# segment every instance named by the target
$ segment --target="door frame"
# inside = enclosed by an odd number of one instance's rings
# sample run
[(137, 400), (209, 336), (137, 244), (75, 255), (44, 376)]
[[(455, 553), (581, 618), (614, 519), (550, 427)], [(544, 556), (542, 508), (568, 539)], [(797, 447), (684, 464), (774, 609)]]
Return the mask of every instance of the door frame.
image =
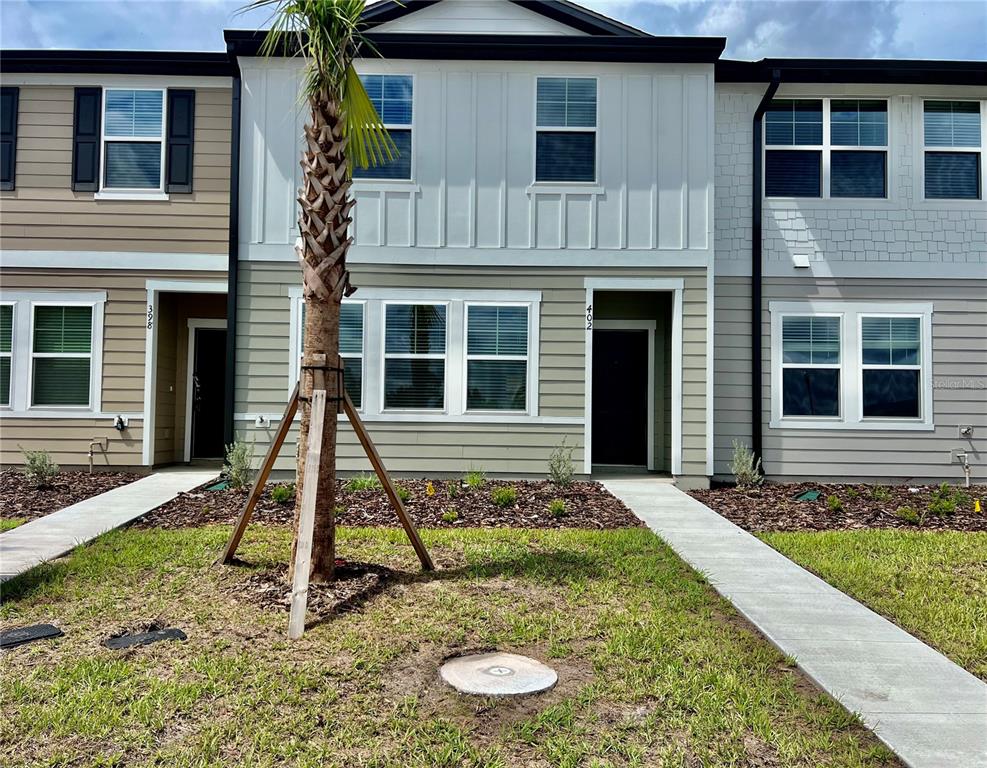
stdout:
[(227, 330), (227, 323), (226, 319), (189, 318), (187, 322), (188, 333), (187, 348), (186, 393), (184, 450), (184, 462), (189, 463), (191, 459), (193, 391), (192, 382), (197, 334), (196, 331), (200, 329)]
[(592, 475), (592, 395), (593, 329), (596, 324), (593, 312), (594, 291), (662, 291), (672, 294), (671, 327), (669, 331), (671, 339), (671, 447), (670, 468), (673, 476), (682, 475), (682, 404), (683, 308), (684, 278), (624, 278), (610, 277), (594, 278), (586, 277), (584, 281), (586, 300), (584, 324), (585, 329), (584, 420), (584, 474)]
[(594, 330), (646, 330), (648, 335), (647, 360), (647, 385), (648, 389), (647, 408), (647, 443), (646, 466), (649, 471), (654, 471), (655, 465), (655, 436), (654, 432), (655, 422), (655, 354), (656, 321), (644, 319), (631, 320), (614, 319), (610, 320), (599, 320), (594, 323)]

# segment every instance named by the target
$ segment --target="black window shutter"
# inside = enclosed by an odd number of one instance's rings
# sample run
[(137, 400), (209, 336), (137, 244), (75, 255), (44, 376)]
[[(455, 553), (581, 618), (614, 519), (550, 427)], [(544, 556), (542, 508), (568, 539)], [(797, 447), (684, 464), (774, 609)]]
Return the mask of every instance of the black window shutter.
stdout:
[(75, 89), (72, 178), (72, 189), (76, 191), (98, 191), (100, 172), (101, 88), (81, 87)]
[(195, 90), (186, 90), (168, 89), (168, 117), (166, 162), (166, 193), (191, 193), (193, 189), (193, 154), (195, 95)]
[(19, 91), (18, 87), (2, 87), (0, 91), (0, 190), (11, 190), (15, 189), (16, 138), (17, 134)]

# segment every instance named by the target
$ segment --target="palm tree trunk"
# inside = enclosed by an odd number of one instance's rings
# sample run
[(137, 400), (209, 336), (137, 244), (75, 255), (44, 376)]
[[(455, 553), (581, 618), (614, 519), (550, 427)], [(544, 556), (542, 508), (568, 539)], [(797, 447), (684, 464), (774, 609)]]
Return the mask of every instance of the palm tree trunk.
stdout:
[[(333, 367), (338, 362), (340, 306), (343, 296), (351, 293), (345, 259), (351, 240), (348, 236), (349, 216), (353, 203), (349, 195), (342, 121), (337, 105), (324, 95), (310, 99), (311, 122), (305, 129), (307, 147), (303, 153), (304, 187), (299, 198), (301, 209), (299, 224), (302, 241), (298, 254), (303, 271), (306, 313), (303, 366), (311, 364), (313, 356), (324, 355), (328, 366)], [(334, 577), (335, 548), (334, 528), (337, 415), (342, 382), (332, 370), (325, 371), (326, 411), (322, 437), (321, 470), (317, 478), (305, 478), (304, 469), (311, 414), (310, 399), (316, 372), (303, 367), (301, 381), (302, 413), (297, 456), (297, 487), (294, 536), (291, 561), (293, 565), (304, 485), (308, 482), (318, 482), (310, 577), (311, 581), (328, 581)]]

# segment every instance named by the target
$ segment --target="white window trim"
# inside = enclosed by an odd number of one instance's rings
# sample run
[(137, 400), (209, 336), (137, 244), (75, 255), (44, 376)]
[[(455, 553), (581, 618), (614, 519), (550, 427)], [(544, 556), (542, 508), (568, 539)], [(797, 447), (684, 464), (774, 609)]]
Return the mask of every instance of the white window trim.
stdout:
[(359, 76), (408, 77), (412, 82), (412, 118), (410, 123), (384, 123), (384, 129), (389, 130), (407, 130), (411, 132), (411, 160), (408, 178), (394, 179), (382, 179), (357, 176), (355, 165), (352, 179), (354, 192), (365, 191), (376, 191), (382, 189), (392, 189), (406, 191), (417, 191), (418, 187), (416, 180), (416, 143), (417, 135), (416, 124), (418, 111), (416, 102), (417, 86), (417, 78), (414, 73), (404, 72), (360, 72)]
[[(94, 418), (101, 414), (102, 398), (103, 327), (106, 292), (89, 292), (5, 291), (1, 303), (13, 305), (10, 392), (10, 405), (0, 407), (0, 413), (5, 418)], [(89, 354), (57, 355), (41, 355), (55, 357), (90, 357), (90, 397), (88, 406), (72, 406), (31, 405), (34, 351), (33, 344), (34, 306), (92, 306), (91, 350)]]
[[(464, 301), (464, 314), (462, 348), (464, 358), (462, 384), (463, 388), (461, 393), (464, 413), (494, 415), (498, 414), (529, 415), (531, 411), (532, 378), (537, 376), (537, 371), (533, 371), (530, 360), (532, 351), (531, 344), (533, 313), (531, 304), (526, 302), (496, 301)], [(523, 355), (486, 355), (470, 354), (468, 350), (469, 310), (471, 306), (518, 307), (524, 307), (527, 311), (527, 353)], [(525, 408), (520, 410), (504, 409), (468, 409), (468, 365), (469, 361), (524, 361), (526, 365), (526, 397)]]
[[(600, 166), (600, 138), (599, 134), (600, 114), (600, 96), (599, 77), (591, 75), (556, 74), (540, 73), (535, 78), (533, 93), (533, 117), (531, 181), (527, 191), (564, 191), (580, 190), (595, 194), (602, 194)], [(541, 131), (552, 132), (594, 133), (594, 179), (590, 181), (537, 180), (537, 135)], [(538, 126), (538, 80), (555, 78), (593, 80), (596, 85), (596, 108), (595, 123), (593, 127), (583, 126)]]
[[(165, 192), (166, 178), (166, 151), (168, 116), (167, 112), (168, 102), (168, 92), (166, 88), (138, 87), (127, 88), (103, 86), (101, 96), (100, 135), (100, 159), (99, 190), (95, 195), (95, 199), (102, 200), (168, 200), (170, 196)], [(149, 91), (160, 92), (162, 96), (162, 111), (161, 132), (159, 140), (160, 146), (160, 160), (159, 185), (156, 189), (148, 188), (131, 188), (109, 187), (105, 186), (106, 172), (106, 143), (148, 143), (156, 140), (152, 137), (107, 137), (105, 133), (105, 123), (107, 99), (107, 91), (123, 91)]]
[[(915, 192), (915, 200), (920, 207), (956, 209), (957, 206), (970, 207), (980, 210), (987, 195), (987, 172), (985, 168), (985, 143), (987, 143), (987, 100), (949, 96), (928, 96), (919, 99), (914, 124), (915, 145), (917, 149), (915, 178), (917, 185)], [(980, 155), (980, 198), (972, 199), (925, 198), (925, 157), (927, 152), (961, 152), (976, 153)], [(925, 105), (926, 101), (957, 101), (978, 102), (980, 107), (981, 129), (981, 147), (925, 146)]]
[[(771, 357), (771, 429), (914, 431), (932, 431), (934, 426), (932, 328), (934, 305), (929, 303), (815, 302), (773, 302), (769, 304), (771, 323), (770, 351)], [(862, 353), (860, 319), (866, 316), (921, 317), (921, 418), (862, 418)], [(782, 369), (781, 322), (785, 315), (813, 316), (824, 315), (841, 315), (840, 418), (822, 417), (782, 417)]]
[[(836, 97), (803, 95), (776, 95), (774, 99), (786, 101), (822, 101), (822, 143), (818, 145), (767, 145), (767, 120), (762, 120), (762, 199), (770, 202), (793, 203), (832, 201), (842, 203), (887, 204), (893, 200), (893, 125), (892, 106), (890, 97), (845, 95)], [(831, 104), (832, 100), (843, 101), (881, 101), (886, 104), (887, 126), (886, 144), (882, 146), (854, 146), (832, 145), (831, 140)], [(766, 192), (767, 175), (766, 166), (767, 151), (817, 151), (821, 152), (821, 194), (817, 197), (768, 196)], [(831, 193), (831, 155), (832, 151), (868, 151), (885, 153), (885, 195), (881, 197), (834, 197)]]
[(781, 372), (779, 380), (779, 397), (782, 393), (784, 370), (789, 369), (835, 369), (839, 371), (838, 416), (813, 416), (809, 415), (787, 416), (782, 415), (783, 397), (778, 412), (784, 420), (806, 420), (818, 424), (830, 424), (841, 421), (846, 412), (845, 408), (846, 404), (843, 397), (845, 373), (845, 344), (844, 333), (845, 317), (843, 313), (829, 312), (802, 313), (796, 312), (779, 312), (779, 332), (783, 334), (783, 328), (785, 317), (835, 317), (839, 319), (839, 355), (837, 364), (825, 363), (785, 363), (783, 357), (783, 338), (779, 337), (778, 357), (781, 368)]
[[(383, 422), (526, 423), (542, 423), (538, 412), (539, 392), (539, 331), (541, 292), (524, 290), (448, 289), (409, 289), (359, 288), (359, 296), (364, 305), (363, 397), (360, 411), (365, 420)], [(524, 305), (528, 307), (528, 400), (526, 412), (502, 411), (465, 411), (466, 365), (466, 303), (498, 305)], [(422, 410), (383, 408), (384, 332), (385, 304), (442, 304), (447, 306), (446, 327), (447, 338), (446, 353), (445, 407), (441, 410), (432, 409)], [(301, 287), (293, 286), (288, 289), (290, 326), (287, 389), (289, 395), (297, 381), (302, 294)]]

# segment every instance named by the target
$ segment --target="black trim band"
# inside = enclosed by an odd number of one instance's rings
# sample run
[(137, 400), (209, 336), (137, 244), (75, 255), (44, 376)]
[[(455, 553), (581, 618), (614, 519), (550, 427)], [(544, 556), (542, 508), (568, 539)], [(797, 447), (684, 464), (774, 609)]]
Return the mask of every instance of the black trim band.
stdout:
[(234, 68), (227, 53), (136, 51), (42, 50), (5, 50), (0, 53), (0, 69), (7, 74), (16, 73), (44, 73), (117, 74), (232, 77)]
[(854, 59), (787, 59), (769, 58), (754, 62), (720, 60), (716, 62), (715, 74), (717, 82), (771, 82), (773, 71), (780, 71), (784, 82), (809, 83), (870, 83), (972, 85), (987, 85), (987, 61), (949, 61)]

